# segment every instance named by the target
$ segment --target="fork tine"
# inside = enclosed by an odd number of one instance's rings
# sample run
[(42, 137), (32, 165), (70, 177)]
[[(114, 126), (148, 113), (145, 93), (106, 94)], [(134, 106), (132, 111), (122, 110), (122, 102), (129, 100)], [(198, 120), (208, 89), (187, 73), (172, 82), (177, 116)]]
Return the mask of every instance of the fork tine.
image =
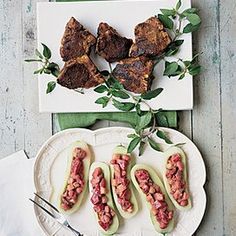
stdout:
[(57, 212), (59, 213), (59, 210), (53, 205), (45, 199), (36, 193), (34, 193), (36, 196), (46, 203)]
[(40, 208), (48, 214), (55, 219), (57, 218), (49, 211), (45, 208), (35, 201), (31, 199), (28, 199), (31, 201)]

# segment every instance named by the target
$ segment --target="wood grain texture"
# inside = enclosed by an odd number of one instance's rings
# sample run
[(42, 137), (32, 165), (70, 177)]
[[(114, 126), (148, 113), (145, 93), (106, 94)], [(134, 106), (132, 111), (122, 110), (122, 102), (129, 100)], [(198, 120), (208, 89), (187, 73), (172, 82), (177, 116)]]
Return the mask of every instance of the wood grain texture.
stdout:
[(224, 213), (224, 235), (228, 236), (236, 234), (236, 159), (236, 94), (236, 75), (235, 71), (236, 65), (236, 45), (235, 41), (236, 37), (236, 20), (235, 16), (236, 6), (236, 2), (231, 0), (227, 0), (223, 1), (220, 1), (219, 9), (220, 17), (220, 44), (221, 48), (220, 52), (221, 56), (221, 105), (221, 113), (222, 119), (221, 123), (222, 131), (222, 157), (223, 181)]
[(0, 158), (24, 148), (29, 157), (34, 157), (42, 143), (51, 135), (51, 114), (38, 114), (38, 103), (37, 84), (37, 80), (32, 76), (32, 72), (38, 65), (25, 64), (22, 60), (33, 56), (36, 45), (36, 1), (30, 0), (15, 1), (3, 0), (0, 3), (0, 52), (1, 77), (0, 90), (0, 133), (1, 137), (0, 144)]
[(209, 1), (201, 0), (192, 1), (194, 6), (199, 8), (203, 23), (200, 32), (196, 35), (194, 35), (194, 49), (198, 52), (203, 52), (200, 61), (204, 68), (202, 75), (194, 79), (194, 88), (195, 106), (192, 113), (192, 128), (193, 140), (202, 153), (207, 169), (207, 182), (205, 186), (207, 194), (207, 209), (203, 220), (201, 226), (196, 234), (199, 235), (209, 235), (220, 236), (224, 234), (223, 227), (224, 229), (223, 212), (222, 163), (221, 122), (221, 100), (220, 51), (219, 20), (219, 14), (218, 1), (216, 0)]

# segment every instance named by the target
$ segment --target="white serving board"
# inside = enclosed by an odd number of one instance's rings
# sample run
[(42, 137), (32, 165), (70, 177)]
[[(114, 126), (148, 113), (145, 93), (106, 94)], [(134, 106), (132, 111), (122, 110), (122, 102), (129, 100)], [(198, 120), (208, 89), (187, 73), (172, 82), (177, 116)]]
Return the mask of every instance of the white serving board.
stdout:
[[(71, 129), (60, 132), (53, 136), (45, 143), (37, 154), (34, 171), (34, 178), (36, 191), (46, 198), (52, 199), (54, 204), (56, 204), (55, 200), (64, 181), (64, 177), (68, 156), (67, 147), (73, 142), (79, 140), (83, 140), (89, 144), (94, 155), (94, 160), (109, 163), (114, 147), (119, 144), (127, 145), (129, 140), (126, 136), (134, 130), (127, 128), (114, 127), (110, 128), (105, 128), (94, 131), (83, 129)], [(183, 212), (176, 211), (176, 226), (173, 232), (167, 236), (191, 236), (195, 231), (199, 225), (205, 212), (206, 202), (206, 195), (203, 187), (206, 177), (205, 166), (201, 155), (196, 146), (186, 136), (175, 130), (166, 128), (162, 128), (163, 131), (167, 132), (171, 140), (175, 143), (186, 143), (183, 147), (184, 152), (186, 153), (189, 173), (189, 185), (193, 206), (189, 211)], [(139, 211), (136, 216), (128, 220), (121, 220), (119, 230), (116, 235), (129, 236), (153, 236), (158, 234), (154, 229), (150, 219), (148, 210), (144, 202), (140, 201), (140, 196), (137, 195), (139, 202)], [(76, 228), (87, 236), (96, 236), (100, 235), (97, 226), (90, 201), (89, 200), (89, 194), (79, 210), (68, 218), (69, 222)], [(63, 228), (40, 210), (35, 208), (36, 216), (42, 229), (47, 235), (64, 236), (72, 236), (69, 231)], [(136, 158), (136, 163), (145, 163), (151, 165), (159, 174), (163, 172), (164, 162), (163, 153), (157, 152), (148, 147), (142, 157), (137, 157), (137, 152), (132, 153)], [(156, 141), (161, 142), (164, 150), (170, 146), (163, 143), (162, 140), (156, 138)]]
[[(58, 64), (62, 69), (63, 63), (59, 53), (60, 43), (67, 21), (73, 16), (95, 35), (96, 35), (98, 24), (103, 21), (108, 23), (116, 29), (121, 35), (134, 39), (134, 29), (136, 25), (159, 13), (161, 8), (172, 8), (176, 5), (176, 0), (157, 0), (149, 1), (142, 0), (138, 1), (90, 1), (67, 3), (37, 3), (37, 10), (38, 44), (39, 50), (41, 47), (41, 42), (47, 45), (52, 51), (52, 60)], [(118, 111), (110, 104), (106, 108), (102, 109), (100, 105), (94, 103), (97, 98), (102, 95), (94, 92), (93, 89), (85, 90), (85, 95), (83, 95), (58, 85), (56, 89), (50, 94), (45, 93), (48, 82), (55, 79), (52, 75), (39, 75), (38, 81), (39, 95), (39, 108), (40, 112), (96, 112)], [(163, 86), (164, 90), (160, 96), (150, 101), (150, 103), (155, 109), (160, 108), (167, 110), (185, 110), (192, 109), (193, 105), (193, 91), (192, 76), (189, 75), (184, 79), (178, 82), (177, 77), (173, 78), (163, 77), (163, 70), (164, 64), (160, 63), (155, 69), (154, 74), (156, 78), (153, 83), (152, 89)], [(185, 41), (177, 57), (187, 60), (192, 59), (192, 41), (191, 34), (186, 34), (182, 37)], [(100, 57), (92, 55), (93, 60), (100, 70), (108, 69), (108, 65), (106, 61)], [(190, 0), (183, 0), (182, 9), (190, 8)], [(168, 59), (173, 61), (173, 58)]]

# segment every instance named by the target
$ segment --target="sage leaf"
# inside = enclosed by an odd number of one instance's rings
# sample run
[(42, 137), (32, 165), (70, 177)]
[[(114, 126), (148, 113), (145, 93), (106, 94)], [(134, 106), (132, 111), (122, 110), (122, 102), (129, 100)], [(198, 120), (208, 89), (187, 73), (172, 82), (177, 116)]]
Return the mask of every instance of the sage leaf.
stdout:
[(43, 55), (40, 53), (38, 49), (35, 49), (35, 55), (39, 57), (41, 59), (43, 59)]
[(56, 82), (54, 81), (50, 81), (49, 83), (48, 81), (47, 87), (46, 94), (50, 93), (54, 90), (56, 86)]
[(108, 89), (105, 85), (101, 85), (97, 87), (93, 90), (98, 93), (103, 93), (109, 90)]
[(116, 97), (118, 97), (124, 99), (128, 99), (130, 97), (126, 92), (119, 90), (114, 90), (113, 92), (112, 90), (112, 95)]
[(43, 47), (43, 54), (46, 59), (50, 59), (51, 57), (51, 51), (45, 44), (41, 43)]
[(179, 10), (179, 8), (180, 8), (182, 4), (181, 0), (179, 0), (177, 3), (175, 8), (177, 9), (175, 10)]
[(193, 65), (189, 67), (188, 71), (190, 75), (194, 76), (200, 74), (201, 70), (201, 66), (199, 65)]
[(169, 127), (169, 123), (167, 118), (166, 115), (165, 115), (162, 113), (157, 113), (156, 116), (157, 123), (159, 126), (168, 127)]
[(142, 99), (146, 100), (150, 100), (158, 96), (163, 90), (163, 88), (156, 88), (158, 89), (148, 91), (148, 92), (142, 94), (141, 97)]
[(169, 16), (174, 16), (176, 12), (175, 11), (174, 9), (160, 9), (160, 10), (164, 15)]
[(200, 17), (196, 14), (187, 14), (186, 17), (190, 23), (194, 26), (198, 25), (202, 22), (201, 21)]
[(34, 70), (34, 74), (38, 74), (42, 72), (43, 72), (44, 69), (42, 68), (40, 69), (39, 69), (35, 71)]
[(106, 107), (110, 99), (109, 97), (105, 96), (99, 98), (94, 102), (97, 104), (101, 104), (103, 108)]
[(183, 33), (189, 33), (194, 32), (198, 30), (200, 26), (200, 24), (196, 25), (193, 25), (190, 23), (186, 25), (183, 30)]
[(131, 111), (135, 106), (135, 104), (130, 102), (120, 102), (117, 100), (113, 98), (112, 101), (114, 106), (118, 109), (122, 111)]
[(198, 9), (194, 8), (189, 8), (185, 10), (182, 12), (182, 15), (186, 16), (186, 15), (194, 13), (197, 13), (198, 11)]
[(136, 129), (137, 132), (146, 127), (150, 123), (152, 118), (152, 114), (151, 112), (147, 112), (147, 113), (139, 117), (138, 122), (138, 123), (135, 129)]
[(136, 111), (139, 116), (142, 115), (142, 111), (141, 108), (140, 103), (137, 103), (135, 107), (136, 109)]
[(167, 16), (166, 15), (158, 14), (158, 19), (163, 23), (164, 27), (169, 29), (173, 29), (174, 24), (172, 20)]
[(23, 61), (28, 62), (42, 62), (42, 60), (40, 59), (26, 59)]
[(143, 141), (141, 141), (139, 145), (139, 154), (137, 155), (142, 156), (145, 150), (145, 144), (147, 144)]
[(179, 66), (177, 62), (170, 62), (166, 61), (165, 66), (164, 74), (162, 75), (168, 76), (168, 77), (176, 75), (176, 71), (177, 71)]
[(167, 47), (167, 49), (165, 51), (165, 56), (170, 56), (174, 55), (178, 52), (181, 45), (183, 44), (184, 40), (177, 40), (173, 42)]
[(181, 74), (179, 78), (177, 79), (179, 80), (181, 80), (185, 77), (185, 73)]
[(128, 146), (127, 151), (129, 153), (131, 153), (137, 146), (141, 141), (141, 137), (134, 137), (136, 138), (132, 139)]
[(159, 144), (155, 142), (152, 138), (148, 138), (148, 141), (150, 145), (154, 150), (162, 152), (161, 151), (161, 149)]
[(131, 139), (138, 137), (140, 137), (135, 134), (128, 134), (127, 137), (129, 138), (133, 138)]
[(174, 144), (172, 142), (166, 135), (163, 131), (159, 130), (156, 132), (157, 137), (161, 138), (162, 139), (168, 144)]

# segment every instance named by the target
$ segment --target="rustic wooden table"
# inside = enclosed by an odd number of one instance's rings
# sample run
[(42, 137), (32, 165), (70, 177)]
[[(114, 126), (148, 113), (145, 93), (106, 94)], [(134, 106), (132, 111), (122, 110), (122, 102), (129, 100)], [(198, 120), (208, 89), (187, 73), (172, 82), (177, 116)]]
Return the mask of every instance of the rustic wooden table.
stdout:
[[(194, 50), (203, 53), (200, 60), (205, 70), (200, 77), (194, 79), (194, 95), (195, 103), (193, 111), (180, 112), (179, 129), (193, 140), (202, 152), (207, 168), (207, 182), (205, 186), (208, 200), (206, 213), (196, 235), (210, 235), (215, 236), (236, 235), (236, 131), (236, 98), (235, 94), (236, 90), (236, 41), (236, 0), (213, 0), (209, 1), (201, 0), (194, 0), (192, 5), (199, 8), (203, 22), (200, 33), (193, 36)], [(34, 157), (41, 144), (56, 131), (56, 125), (53, 116), (49, 114), (38, 114), (38, 105), (37, 81), (35, 76), (31, 76), (36, 65), (23, 64), (23, 59), (32, 57), (36, 46), (36, 0), (0, 0), (0, 76), (1, 80), (0, 87), (0, 159), (20, 149), (25, 149), (29, 157)], [(94, 128), (117, 125), (117, 123), (107, 122), (100, 122)]]

